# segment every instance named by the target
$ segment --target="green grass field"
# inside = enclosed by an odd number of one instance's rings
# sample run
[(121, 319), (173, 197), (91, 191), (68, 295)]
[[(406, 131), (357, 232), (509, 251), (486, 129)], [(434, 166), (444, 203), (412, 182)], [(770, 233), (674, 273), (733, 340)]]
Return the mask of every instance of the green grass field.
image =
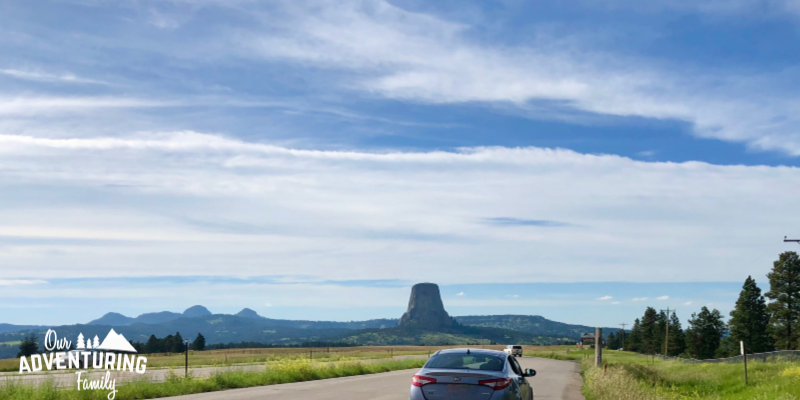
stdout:
[[(190, 367), (213, 366), (221, 366), (239, 364), (249, 364), (276, 361), (285, 359), (294, 360), (308, 359), (313, 356), (314, 361), (339, 361), (388, 358), (392, 356), (405, 355), (420, 355), (446, 348), (459, 347), (459, 346), (356, 346), (358, 347), (330, 348), (275, 348), (190, 351), (189, 360)], [(143, 354), (148, 358), (147, 367), (152, 368), (183, 367), (185, 362), (185, 355), (181, 353), (157, 353), (155, 354)], [(9, 372), (18, 371), (20, 363), (19, 358), (0, 359), (0, 372)], [(501, 349), (505, 346), (500, 345), (485, 345), (484, 348)], [(539, 346), (525, 346), (533, 349)]]
[(800, 400), (800, 362), (748, 362), (749, 385), (745, 385), (743, 364), (690, 364), (677, 361), (664, 361), (627, 352), (603, 350), (603, 359), (608, 362), (608, 371), (604, 373), (602, 368), (593, 367), (593, 350), (566, 352), (565, 345), (546, 351), (531, 351), (529, 355), (566, 360), (567, 359), (581, 361), (584, 380), (584, 394), (587, 400), (687, 400), (692, 399), (715, 400), (720, 399), (743, 400)]
[[(384, 372), (421, 367), (428, 360), (424, 359), (396, 360), (365, 364), (359, 362), (337, 363), (313, 363), (308, 360), (286, 360), (270, 363), (264, 372), (221, 372), (206, 379), (186, 378), (171, 374), (165, 382), (157, 383), (150, 382), (144, 379), (118, 386), (115, 400), (149, 399), (153, 398), (257, 386), (269, 385)], [(35, 388), (29, 385), (8, 383), (0, 386), (0, 399), (7, 400), (106, 400), (109, 393), (107, 390), (85, 390), (79, 391), (72, 387), (68, 389), (58, 389), (48, 385), (44, 385)]]

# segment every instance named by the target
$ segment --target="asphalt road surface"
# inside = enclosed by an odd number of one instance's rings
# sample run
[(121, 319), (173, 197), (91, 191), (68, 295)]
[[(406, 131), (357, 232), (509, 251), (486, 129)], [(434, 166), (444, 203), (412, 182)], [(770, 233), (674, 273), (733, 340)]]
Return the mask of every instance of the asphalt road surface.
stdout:
[[(258, 399), (303, 400), (309, 399), (322, 400), (407, 400), (411, 378), (418, 369), (411, 369), (377, 374), (257, 387), (174, 397), (169, 398), (175, 400), (254, 400)], [(584, 400), (581, 390), (582, 379), (579, 373), (579, 364), (576, 362), (524, 357), (518, 360), (523, 368), (534, 368), (538, 375), (529, 379), (533, 386), (536, 400)]]

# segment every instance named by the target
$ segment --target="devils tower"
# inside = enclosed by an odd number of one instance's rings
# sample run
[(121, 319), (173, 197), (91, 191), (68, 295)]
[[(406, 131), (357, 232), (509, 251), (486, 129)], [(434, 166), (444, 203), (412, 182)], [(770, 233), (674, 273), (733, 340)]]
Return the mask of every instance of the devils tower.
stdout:
[(407, 310), (401, 318), (398, 325), (404, 327), (411, 327), (429, 330), (445, 329), (453, 326), (454, 321), (444, 309), (438, 285), (431, 283), (420, 283), (413, 286)]

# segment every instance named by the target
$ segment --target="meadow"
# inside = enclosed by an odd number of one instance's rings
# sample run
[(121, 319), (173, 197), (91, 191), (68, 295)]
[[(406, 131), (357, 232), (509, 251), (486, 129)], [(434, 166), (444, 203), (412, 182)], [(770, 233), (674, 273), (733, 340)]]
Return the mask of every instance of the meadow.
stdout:
[[(457, 347), (471, 347), (467, 346), (358, 346), (355, 347), (307, 348), (266, 348), (189, 351), (189, 367), (241, 365), (284, 360), (293, 360), (312, 359), (316, 361), (344, 361), (389, 358), (393, 356), (429, 354), (441, 349)], [(185, 362), (185, 353), (154, 353), (144, 354), (147, 358), (147, 368), (166, 368), (183, 367)], [(0, 372), (11, 372), (19, 370), (19, 358), (0, 359)], [(478, 345), (484, 348), (501, 350), (503, 345)], [(527, 346), (535, 349), (541, 346)]]
[(707, 363), (691, 364), (678, 361), (666, 361), (633, 353), (608, 350), (603, 350), (603, 358), (608, 364), (608, 371), (593, 366), (594, 350), (568, 351), (563, 345), (546, 351), (534, 350), (526, 355), (565, 360), (581, 361), (584, 383), (583, 390), (587, 400), (687, 400), (691, 399), (712, 400), (724, 399), (737, 400), (800, 400), (800, 363), (787, 361), (769, 362), (748, 362), (748, 386), (744, 380), (744, 368), (742, 363)]
[[(241, 388), (368, 374), (421, 367), (427, 360), (423, 359), (390, 360), (373, 363), (350, 362), (338, 363), (319, 363), (304, 359), (286, 359), (269, 363), (264, 371), (256, 372), (243, 372), (239, 371), (221, 372), (204, 379), (183, 376), (171, 373), (165, 382), (150, 382), (145, 378), (118, 386), (115, 400), (147, 399)], [(109, 392), (105, 390), (78, 390), (74, 387), (66, 388), (59, 388), (46, 384), (36, 387), (23, 384), (9, 382), (0, 386), (0, 399), (9, 400), (106, 400)]]

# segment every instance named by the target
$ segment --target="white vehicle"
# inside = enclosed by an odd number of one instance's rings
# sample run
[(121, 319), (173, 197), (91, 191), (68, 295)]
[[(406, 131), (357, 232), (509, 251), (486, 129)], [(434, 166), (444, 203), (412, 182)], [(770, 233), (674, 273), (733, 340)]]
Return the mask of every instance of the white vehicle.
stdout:
[(521, 357), (523, 353), (522, 346), (516, 345), (508, 345), (503, 351), (506, 353), (515, 357)]

